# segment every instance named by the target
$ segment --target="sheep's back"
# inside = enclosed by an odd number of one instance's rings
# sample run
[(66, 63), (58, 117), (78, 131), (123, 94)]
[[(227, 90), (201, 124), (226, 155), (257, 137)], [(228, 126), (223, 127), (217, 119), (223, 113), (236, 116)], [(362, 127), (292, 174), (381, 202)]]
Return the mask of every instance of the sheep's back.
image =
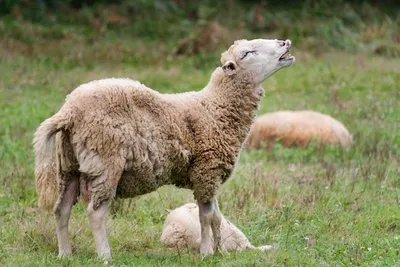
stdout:
[(138, 82), (125, 79), (108, 79), (93, 82), (80, 86), (68, 96), (66, 102), (60, 112), (71, 119), (70, 131), (71, 139), (81, 171), (91, 177), (97, 177), (111, 169), (123, 168), (123, 174), (116, 193), (122, 197), (131, 197), (150, 192), (165, 184), (171, 183), (171, 175), (185, 169), (188, 155), (181, 132), (176, 108), (169, 102), (164, 100), (159, 93), (148, 88)]

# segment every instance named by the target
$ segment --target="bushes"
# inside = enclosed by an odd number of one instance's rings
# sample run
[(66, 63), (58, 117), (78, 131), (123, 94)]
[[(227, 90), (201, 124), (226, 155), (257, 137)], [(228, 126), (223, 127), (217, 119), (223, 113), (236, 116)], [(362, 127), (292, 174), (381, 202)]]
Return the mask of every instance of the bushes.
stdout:
[[(392, 0), (374, 2), (346, 1), (342, 0), (334, 1), (310, 0), (300, 3), (296, 1), (286, 1), (284, 5), (278, 1), (264, 1), (224, 0), (216, 2), (211, 0), (200, 1), (178, 0), (115, 0), (111, 1), (101, 0), (2, 0), (0, 4), (0, 16), (6, 16), (13, 21), (16, 17), (24, 20), (42, 24), (43, 26), (66, 25), (85, 31), (94, 38), (98, 38), (111, 29), (119, 34), (128, 35), (144, 39), (161, 40), (177, 50), (188, 50), (177, 54), (201, 54), (203, 47), (197, 47), (197, 41), (203, 34), (212, 36), (209, 29), (210, 23), (225, 33), (220, 39), (229, 40), (262, 36), (269, 36), (277, 38), (290, 38), (299, 46), (318, 55), (331, 48), (354, 52), (367, 52), (392, 57), (400, 57), (400, 19), (399, 6)], [(215, 50), (214, 45), (211, 50)]]

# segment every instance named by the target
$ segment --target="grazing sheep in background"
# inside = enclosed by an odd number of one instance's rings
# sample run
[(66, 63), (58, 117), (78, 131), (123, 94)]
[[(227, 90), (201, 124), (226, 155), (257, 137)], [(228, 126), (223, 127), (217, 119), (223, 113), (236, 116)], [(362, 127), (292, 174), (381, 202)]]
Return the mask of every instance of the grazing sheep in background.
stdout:
[[(168, 215), (164, 223), (163, 229), (160, 241), (169, 247), (176, 248), (185, 248), (200, 249), (200, 245), (201, 237), (199, 215), (199, 207), (194, 203), (189, 203), (171, 211)], [(273, 248), (272, 246), (268, 245), (258, 247), (254, 247), (245, 236), (237, 227), (227, 220), (221, 215), (221, 249), (224, 251), (239, 251), (247, 249), (251, 249), (268, 250)], [(213, 239), (212, 234), (209, 238)]]
[(296, 146), (302, 147), (306, 146), (313, 140), (320, 144), (326, 144), (339, 145), (346, 148), (351, 146), (352, 142), (352, 137), (348, 130), (344, 127), (342, 123), (327, 115), (312, 111), (277, 111), (279, 112), (268, 113), (258, 117), (252, 126), (246, 144), (247, 148), (259, 149), (263, 142), (267, 148), (271, 148), (277, 140), (285, 147)]
[[(280, 69), (293, 64), (294, 58), (288, 52), (291, 45), (290, 41), (256, 39), (236, 41), (221, 57), (222, 66), (214, 71), (207, 86), (202, 91), (177, 94), (161, 94), (136, 81), (125, 79), (109, 79), (94, 81), (80, 86), (69, 95), (59, 112), (42, 123), (35, 133), (34, 146), (36, 157), (35, 170), (37, 190), (39, 194), (39, 207), (54, 208), (60, 257), (72, 254), (68, 234), (68, 223), (72, 206), (80, 194), (87, 202), (87, 214), (94, 236), (97, 254), (106, 259), (111, 257), (105, 226), (106, 213), (113, 197), (127, 198), (149, 193), (166, 184), (173, 184), (179, 187), (192, 189), (199, 206), (199, 216), (201, 227), (201, 239), (200, 252), (203, 257), (214, 253), (214, 249), (219, 249), (221, 237), (220, 231), (221, 217), (216, 197), (218, 189), (229, 177), (233, 170), (243, 143), (253, 122), (263, 91), (260, 85), (265, 79)], [(210, 238), (210, 227), (214, 237), (214, 247)], [(50, 202), (58, 195), (57, 201), (54, 205)], [(50, 187), (59, 190), (49, 192)]]

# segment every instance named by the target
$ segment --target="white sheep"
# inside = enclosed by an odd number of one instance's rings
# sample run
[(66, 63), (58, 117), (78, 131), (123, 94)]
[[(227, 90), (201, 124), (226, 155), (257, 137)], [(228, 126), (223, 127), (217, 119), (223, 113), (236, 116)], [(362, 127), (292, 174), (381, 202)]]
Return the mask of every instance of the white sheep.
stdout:
[[(87, 208), (88, 217), (93, 233), (98, 255), (103, 258), (111, 258), (105, 225), (106, 212), (113, 197), (127, 198), (151, 192), (166, 184), (173, 184), (179, 187), (192, 189), (199, 206), (199, 217), (201, 225), (201, 239), (200, 252), (203, 257), (214, 253), (214, 249), (219, 249), (221, 237), (220, 231), (221, 217), (216, 197), (219, 186), (228, 179), (234, 167), (243, 143), (250, 129), (262, 94), (261, 82), (280, 69), (293, 63), (295, 58), (289, 55), (290, 41), (257, 39), (236, 41), (221, 57), (222, 66), (214, 71), (207, 86), (202, 91), (179, 94), (161, 94), (136, 81), (125, 79), (109, 79), (94, 81), (80, 86), (69, 95), (59, 112), (42, 123), (35, 133), (34, 146), (36, 157), (35, 174), (40, 207), (54, 208), (60, 257), (72, 254), (68, 234), (68, 223), (72, 206), (80, 194), (88, 201)], [(214, 238), (214, 247), (209, 234), (211, 228)], [(58, 193), (48, 188), (59, 188)], [(53, 206), (53, 199), (58, 200)]]
[(315, 141), (319, 144), (324, 144), (339, 145), (347, 148), (352, 145), (352, 136), (343, 124), (330, 116), (314, 111), (305, 110), (303, 111), (279, 111), (265, 114), (258, 117), (252, 126), (246, 142), (248, 148), (258, 149), (263, 145), (270, 149), (278, 141), (285, 147), (295, 146), (302, 147), (307, 146), (311, 141)]
[[(188, 203), (180, 207), (170, 211), (164, 223), (162, 234), (160, 240), (163, 243), (172, 248), (191, 248), (196, 250), (200, 248), (201, 238), (199, 215), (199, 207), (194, 203)], [(274, 246), (268, 245), (256, 247), (252, 245), (243, 233), (233, 224), (222, 215), (221, 216), (221, 251), (239, 251), (248, 249), (269, 250)], [(210, 237), (213, 241), (213, 237), (211, 234)]]

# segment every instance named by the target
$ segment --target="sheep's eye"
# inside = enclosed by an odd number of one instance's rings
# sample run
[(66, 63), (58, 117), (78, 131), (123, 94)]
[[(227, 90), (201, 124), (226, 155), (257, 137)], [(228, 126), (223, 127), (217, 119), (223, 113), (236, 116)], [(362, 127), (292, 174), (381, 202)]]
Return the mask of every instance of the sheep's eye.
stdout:
[(242, 60), (243, 59), (249, 54), (253, 54), (254, 53), (255, 55), (256, 51), (254, 50), (252, 51), (248, 51), (244, 52), (240, 59)]

